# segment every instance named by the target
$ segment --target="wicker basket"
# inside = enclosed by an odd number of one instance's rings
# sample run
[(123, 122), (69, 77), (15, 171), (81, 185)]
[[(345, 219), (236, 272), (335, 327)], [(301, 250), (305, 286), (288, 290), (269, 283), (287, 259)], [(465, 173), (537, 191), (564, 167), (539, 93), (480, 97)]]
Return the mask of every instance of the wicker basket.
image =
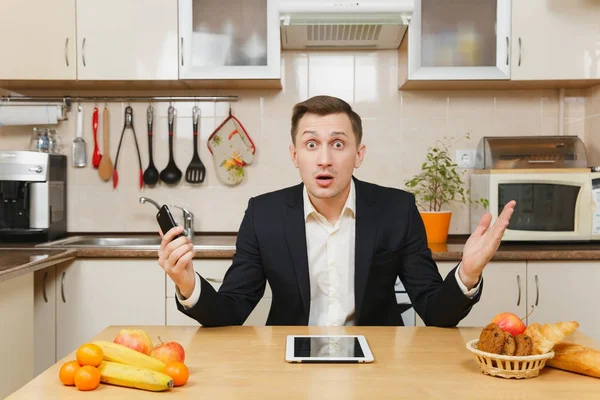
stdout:
[(468, 342), (466, 346), (476, 356), (481, 370), (484, 374), (506, 378), (524, 379), (531, 378), (538, 376), (540, 371), (545, 365), (547, 360), (554, 357), (554, 350), (545, 354), (528, 356), (509, 356), (490, 353), (478, 350), (477, 346), (479, 339), (475, 339)]

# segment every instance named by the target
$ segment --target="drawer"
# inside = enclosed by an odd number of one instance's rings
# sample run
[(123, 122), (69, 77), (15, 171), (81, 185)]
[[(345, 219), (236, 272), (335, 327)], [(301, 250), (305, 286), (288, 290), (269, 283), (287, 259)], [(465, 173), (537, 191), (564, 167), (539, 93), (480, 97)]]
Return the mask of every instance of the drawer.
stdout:
[[(179, 311), (177, 307), (175, 298), (166, 298), (166, 322), (167, 326), (199, 326), (198, 322)], [(246, 326), (264, 326), (266, 322), (271, 304), (271, 298), (263, 297), (259, 302), (244, 324)]]
[[(232, 263), (232, 259), (194, 259), (194, 269), (204, 278), (218, 291), (226, 272)], [(167, 275), (166, 280), (166, 298), (175, 298), (175, 285), (171, 279)], [(268, 283), (263, 297), (271, 298), (272, 296)]]

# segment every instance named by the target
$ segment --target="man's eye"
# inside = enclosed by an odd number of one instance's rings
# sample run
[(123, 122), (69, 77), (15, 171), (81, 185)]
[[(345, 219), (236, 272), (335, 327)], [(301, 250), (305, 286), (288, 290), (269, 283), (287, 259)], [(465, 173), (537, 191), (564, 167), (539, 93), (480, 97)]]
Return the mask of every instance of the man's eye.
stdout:
[(311, 141), (306, 144), (306, 146), (308, 149), (312, 149), (316, 148), (316, 143)]
[(334, 144), (334, 148), (338, 149), (342, 149), (344, 146), (343, 142), (339, 141), (336, 141)]

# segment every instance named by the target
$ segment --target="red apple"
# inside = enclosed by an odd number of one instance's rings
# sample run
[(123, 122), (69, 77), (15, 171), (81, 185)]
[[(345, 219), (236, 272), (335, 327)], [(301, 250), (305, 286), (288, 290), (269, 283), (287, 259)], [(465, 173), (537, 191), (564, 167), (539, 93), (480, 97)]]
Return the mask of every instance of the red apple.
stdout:
[(501, 329), (503, 331), (509, 332), (511, 335), (516, 336), (523, 333), (526, 329), (526, 326), (520, 318), (516, 315), (508, 312), (504, 312), (497, 315), (493, 318), (491, 322), (497, 324)]
[(145, 354), (148, 355), (151, 353), (153, 346), (151, 339), (145, 331), (140, 329), (122, 329), (117, 335), (114, 340), (114, 343), (120, 344)]
[(166, 364), (169, 364), (176, 361), (184, 363), (185, 359), (185, 353), (184, 349), (182, 345), (176, 342), (169, 342), (163, 343), (161, 340), (161, 344), (154, 347), (151, 352), (150, 356), (160, 360)]

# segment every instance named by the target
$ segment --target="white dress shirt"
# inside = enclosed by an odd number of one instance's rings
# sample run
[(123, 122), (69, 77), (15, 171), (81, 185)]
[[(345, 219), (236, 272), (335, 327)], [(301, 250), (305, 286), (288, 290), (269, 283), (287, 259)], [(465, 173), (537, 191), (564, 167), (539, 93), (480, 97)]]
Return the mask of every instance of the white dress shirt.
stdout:
[[(350, 192), (339, 218), (333, 225), (314, 208), (308, 196), (305, 186), (303, 190), (304, 211), (311, 295), (310, 304), (309, 325), (316, 326), (330, 326), (355, 325), (355, 295), (354, 291), (356, 195), (354, 181), (351, 181)], [(201, 282), (197, 273), (195, 287), (189, 298), (184, 299), (176, 286), (176, 294), (181, 304), (187, 308), (193, 307), (197, 302), (200, 296)], [(464, 295), (471, 298), (478, 292), (482, 280), (472, 289), (468, 290), (459, 277), (460, 266), (456, 269), (455, 278)]]

